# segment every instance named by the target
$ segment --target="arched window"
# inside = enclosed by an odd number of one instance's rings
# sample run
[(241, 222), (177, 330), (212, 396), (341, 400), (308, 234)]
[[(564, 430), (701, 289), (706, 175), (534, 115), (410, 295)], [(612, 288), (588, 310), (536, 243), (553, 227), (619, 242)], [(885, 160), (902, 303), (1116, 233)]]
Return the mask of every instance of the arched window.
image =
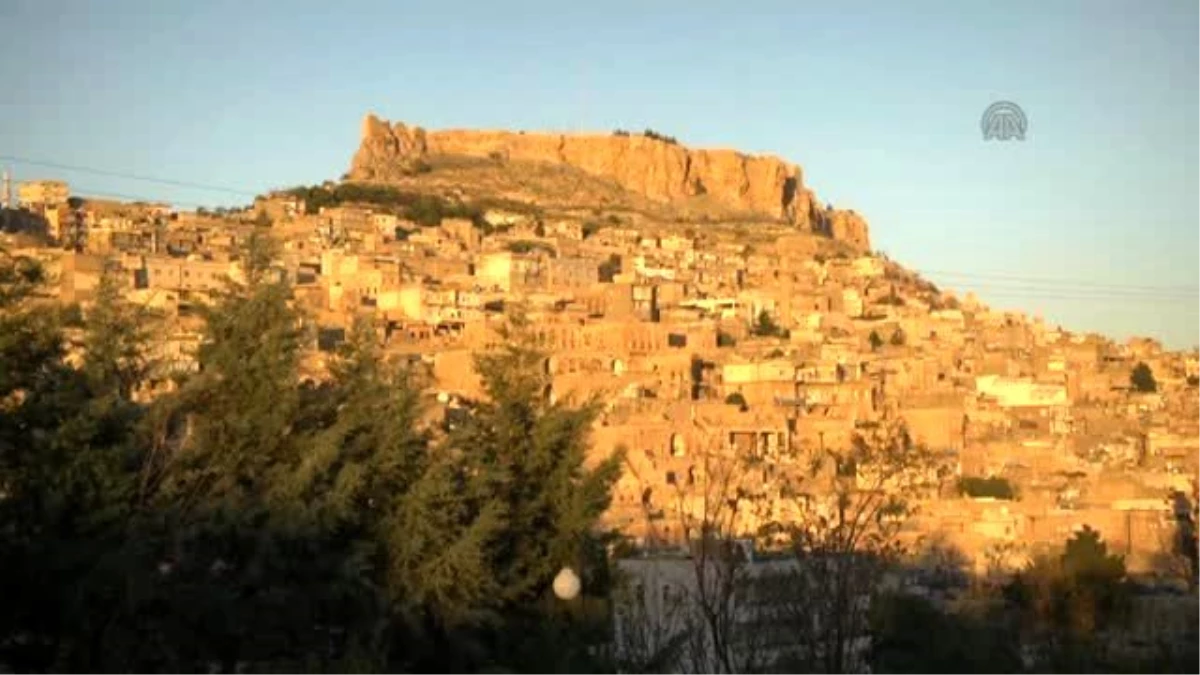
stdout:
[(670, 451), (672, 456), (677, 457), (683, 457), (686, 453), (686, 443), (682, 436), (676, 433), (673, 433), (670, 438)]

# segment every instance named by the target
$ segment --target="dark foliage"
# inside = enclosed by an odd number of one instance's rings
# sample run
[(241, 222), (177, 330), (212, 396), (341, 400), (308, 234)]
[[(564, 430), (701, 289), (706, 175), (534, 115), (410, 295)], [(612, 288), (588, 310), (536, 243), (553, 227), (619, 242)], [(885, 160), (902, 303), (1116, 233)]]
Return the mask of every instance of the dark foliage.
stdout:
[(553, 257), (556, 253), (555, 248), (550, 244), (545, 242), (524, 240), (517, 240), (509, 243), (506, 248), (510, 251), (521, 254), (535, 252), (543, 252)]
[[(289, 301), (290, 290), (271, 266), (272, 248), (256, 236), (244, 256), (246, 283), (232, 285), (203, 314), (206, 322), (197, 373), (179, 378), (179, 389), (147, 403), (135, 395), (156, 365), (144, 360), (148, 319), (121, 303), (114, 284), (103, 283), (98, 299), (83, 315), (83, 362), (67, 361), (63, 333), (68, 315), (32, 300), (44, 277), (35, 262), (5, 256), (0, 262), (0, 548), (0, 667), (17, 671), (396, 671), (585, 669), (598, 667), (584, 644), (599, 639), (598, 614), (564, 623), (560, 603), (547, 596), (550, 580), (563, 564), (580, 570), (589, 595), (607, 592), (602, 536), (594, 528), (616, 474), (616, 460), (584, 470), (585, 437), (596, 408), (545, 401), (541, 376), (526, 369), (541, 357), (533, 346), (490, 355), (479, 361), (488, 396), (447, 442), (435, 442), (422, 430), (419, 388), (406, 370), (387, 364), (376, 351), (374, 327), (359, 323), (336, 353), (330, 379), (319, 386), (299, 383), (299, 353), (316, 339)], [(560, 649), (544, 649), (549, 635)]]
[(1131, 385), (1136, 392), (1143, 393), (1152, 393), (1157, 391), (1157, 383), (1149, 366), (1143, 362), (1139, 362), (1131, 372), (1130, 379)]
[(762, 310), (758, 315), (755, 322), (751, 327), (751, 333), (756, 336), (786, 338), (789, 336), (789, 331), (777, 325), (768, 311)]
[(884, 342), (876, 330), (872, 330), (869, 336), (869, 343), (872, 351), (878, 351), (883, 346)]
[(893, 594), (880, 599), (872, 609), (870, 619), (872, 635), (871, 659), (874, 672), (901, 673), (975, 673), (1020, 672), (1022, 668), (1017, 639), (1009, 627), (995, 617), (975, 617), (963, 614), (952, 615), (939, 609), (927, 599), (913, 595)]
[(408, 219), (422, 226), (435, 226), (448, 218), (461, 218), (470, 220), (479, 228), (488, 232), (493, 229), (484, 219), (484, 213), (490, 209), (501, 209), (536, 216), (541, 214), (539, 208), (524, 203), (498, 199), (478, 200), (471, 202), (458, 201), (432, 194), (406, 191), (389, 186), (354, 183), (344, 183), (332, 186), (322, 185), (294, 188), (287, 193), (304, 199), (307, 214), (317, 214), (321, 208), (352, 204), (371, 206)]
[(678, 142), (676, 138), (663, 134), (657, 132), (648, 128), (641, 133), (644, 137), (670, 144), (677, 146)]

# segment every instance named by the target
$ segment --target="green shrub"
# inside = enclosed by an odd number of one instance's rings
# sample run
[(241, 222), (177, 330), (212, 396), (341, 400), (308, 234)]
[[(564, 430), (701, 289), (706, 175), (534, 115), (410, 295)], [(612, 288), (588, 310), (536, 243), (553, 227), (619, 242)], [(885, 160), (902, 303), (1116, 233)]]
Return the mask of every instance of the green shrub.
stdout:
[(757, 336), (786, 338), (789, 332), (777, 325), (771, 316), (766, 310), (762, 310), (758, 315), (755, 323), (751, 328), (751, 333)]
[[(499, 229), (491, 227), (483, 218), (484, 212), (490, 209), (506, 210), (538, 218), (543, 213), (537, 206), (505, 199), (482, 199), (471, 202), (462, 202), (427, 193), (410, 192), (389, 186), (347, 183), (334, 185), (300, 186), (285, 193), (304, 199), (307, 214), (316, 214), (324, 207), (334, 207), (346, 204), (360, 204), (399, 215), (426, 227), (439, 225), (445, 218), (461, 218), (471, 220), (477, 228), (488, 234)], [(419, 173), (431, 170), (431, 166), (423, 169), (419, 161), (413, 168)]]
[(621, 257), (615, 254), (610, 254), (609, 258), (599, 266), (599, 277), (602, 282), (612, 282), (614, 277), (621, 272), (622, 264)]
[(1143, 362), (1139, 362), (1134, 368), (1131, 373), (1130, 378), (1131, 385), (1136, 392), (1143, 393), (1152, 393), (1157, 391), (1157, 383), (1149, 366)]
[(661, 134), (651, 129), (647, 128), (642, 135), (645, 137), (674, 145), (678, 145), (678, 141), (673, 137), (663, 134)]
[(735, 405), (744, 409), (747, 407), (747, 403), (742, 393), (740, 392), (732, 392), (725, 397), (724, 402), (729, 405)]

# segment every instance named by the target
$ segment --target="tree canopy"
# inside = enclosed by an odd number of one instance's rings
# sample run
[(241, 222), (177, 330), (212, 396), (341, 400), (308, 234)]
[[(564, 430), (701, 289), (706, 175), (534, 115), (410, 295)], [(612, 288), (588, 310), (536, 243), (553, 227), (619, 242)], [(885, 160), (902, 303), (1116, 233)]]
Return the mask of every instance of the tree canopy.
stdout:
[[(597, 405), (549, 401), (546, 374), (528, 368), (544, 358), (532, 343), (518, 341), (478, 361), (488, 397), (475, 403), (467, 423), (447, 436), (423, 422), (426, 406), (417, 375), (384, 359), (369, 322), (356, 324), (320, 384), (301, 380), (301, 356), (315, 339), (309, 323), (292, 304), (289, 285), (269, 267), (270, 247), (254, 237), (242, 257), (243, 277), (201, 310), (205, 325), (194, 374), (179, 377), (178, 388), (147, 401), (139, 394), (157, 365), (148, 358), (148, 318), (120, 302), (116, 279), (106, 278), (77, 330), (59, 307), (34, 301), (44, 275), (34, 261), (4, 255), (0, 269), (0, 588), (0, 664), (21, 671), (70, 670), (128, 671), (548, 669), (544, 647), (533, 640), (554, 631), (559, 644), (574, 644), (548, 595), (553, 576), (566, 564), (582, 572), (586, 594), (604, 592), (603, 533), (595, 530), (617, 472), (616, 458), (585, 468), (586, 436)], [(82, 359), (70, 358), (71, 330), (78, 334)]]
[(1143, 362), (1139, 362), (1132, 370), (1130, 376), (1130, 382), (1135, 392), (1144, 393), (1152, 393), (1157, 391), (1157, 383), (1149, 366)]

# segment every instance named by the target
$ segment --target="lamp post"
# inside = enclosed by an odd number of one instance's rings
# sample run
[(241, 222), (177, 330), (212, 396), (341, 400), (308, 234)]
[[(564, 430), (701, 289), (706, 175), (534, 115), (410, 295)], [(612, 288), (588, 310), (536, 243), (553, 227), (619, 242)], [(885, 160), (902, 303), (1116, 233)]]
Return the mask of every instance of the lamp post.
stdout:
[(575, 571), (569, 566), (564, 566), (553, 580), (552, 589), (556, 598), (564, 603), (554, 614), (558, 614), (557, 627), (552, 630), (557, 635), (554, 639), (560, 643), (561, 650), (557, 658), (562, 659), (551, 672), (570, 672), (575, 670), (568, 665), (577, 657), (576, 650), (583, 645), (574, 616), (578, 609), (573, 601), (579, 597), (581, 589), (581, 580)]

